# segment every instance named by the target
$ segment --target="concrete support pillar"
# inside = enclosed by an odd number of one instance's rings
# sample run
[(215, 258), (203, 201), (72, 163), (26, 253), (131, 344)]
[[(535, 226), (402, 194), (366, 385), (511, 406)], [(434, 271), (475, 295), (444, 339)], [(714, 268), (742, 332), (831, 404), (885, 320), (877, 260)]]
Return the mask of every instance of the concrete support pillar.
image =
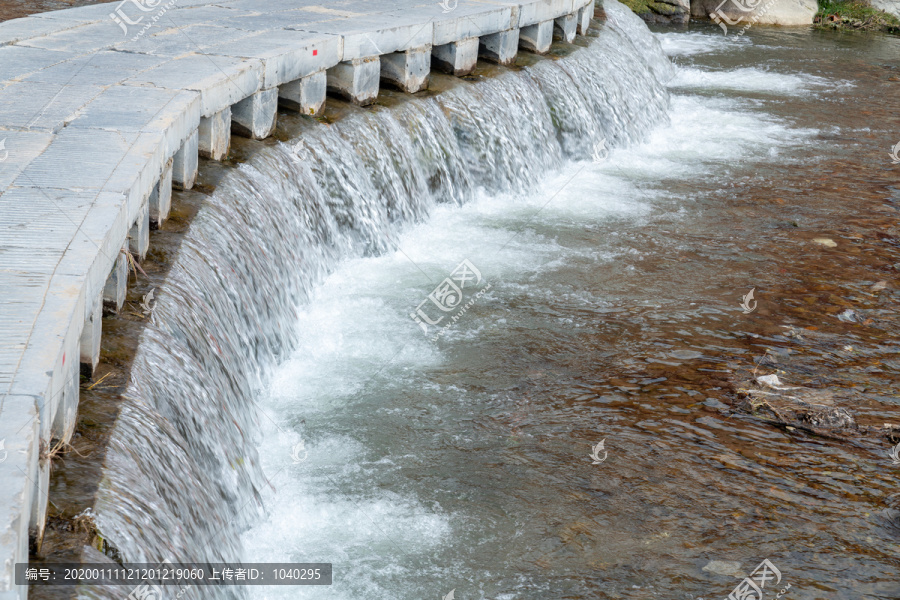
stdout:
[(563, 16), (554, 20), (554, 38), (563, 41), (570, 43), (574, 40), (576, 34), (577, 22), (577, 14), (573, 13), (573, 14)]
[(432, 68), (458, 76), (467, 75), (475, 69), (477, 63), (479, 50), (479, 38), (475, 37), (461, 40), (444, 45), (434, 46), (432, 50)]
[(154, 187), (149, 198), (149, 211), (150, 225), (151, 229), (157, 229), (168, 217), (170, 211), (172, 198), (172, 173), (173, 159), (170, 159), (164, 167), (163, 172), (160, 179)]
[(594, 11), (594, 5), (593, 2), (578, 10), (577, 17), (577, 34), (585, 36), (590, 26), (590, 24)]
[(174, 188), (186, 190), (191, 188), (195, 182), (198, 170), (198, 166), (199, 138), (198, 131), (194, 131), (175, 155), (173, 160), (172, 181)]
[(318, 116), (323, 112), (326, 98), (327, 76), (324, 70), (295, 81), (284, 84), (279, 87), (279, 102), (284, 107), (309, 116)]
[(103, 306), (106, 314), (114, 314), (119, 312), (124, 304), (126, 297), (127, 290), (128, 266), (127, 256), (123, 252), (119, 252), (111, 272), (108, 277), (103, 290)]
[[(29, 527), (29, 533), (34, 535), (38, 553), (41, 547), (47, 519), (47, 512), (49, 495), (50, 460), (39, 460), (36, 473), (32, 473), (29, 479), (33, 484), (31, 512)], [(45, 441), (41, 443), (45, 447), (50, 443)], [(22, 599), (27, 598), (23, 594)]]
[(227, 155), (230, 148), (232, 116), (230, 106), (208, 117), (201, 117), (198, 132), (199, 139), (198, 144), (200, 156), (218, 161), (223, 160)]
[(394, 52), (380, 57), (381, 67), (381, 78), (407, 93), (414, 93), (427, 89), (431, 62), (431, 46), (422, 47), (401, 52)]
[(357, 59), (340, 63), (327, 70), (327, 90), (337, 94), (361, 106), (373, 103), (377, 98), (381, 73), (380, 58), (377, 56)]
[(519, 46), (526, 50), (540, 54), (543, 54), (549, 51), (554, 37), (554, 21), (547, 21), (521, 28), (519, 35)]
[(519, 32), (518, 28), (480, 37), (480, 55), (487, 60), (504, 65), (512, 64), (515, 60), (518, 48)]
[(276, 124), (278, 101), (278, 88), (272, 88), (264, 90), (260, 90), (231, 107), (232, 131), (237, 135), (254, 139), (265, 139), (274, 131)]
[(137, 217), (128, 234), (128, 244), (129, 250), (136, 260), (143, 261), (149, 248), (149, 202), (145, 202), (141, 207)]
[(101, 295), (94, 300), (89, 314), (85, 319), (80, 340), (80, 352), (81, 374), (92, 378), (99, 362), (102, 324), (103, 296)]

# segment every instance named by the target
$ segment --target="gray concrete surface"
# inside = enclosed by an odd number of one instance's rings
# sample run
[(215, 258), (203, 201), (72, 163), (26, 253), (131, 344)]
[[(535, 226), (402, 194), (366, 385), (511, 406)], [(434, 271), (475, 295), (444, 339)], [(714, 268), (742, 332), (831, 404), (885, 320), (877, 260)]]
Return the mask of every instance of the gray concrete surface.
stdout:
[(585, 32), (594, 0), (376, 0), (169, 0), (146, 10), (133, 2), (102, 4), (46, 13), (0, 23), (0, 438), (7, 452), (0, 454), (0, 600), (25, 599), (28, 591), (13, 584), (14, 563), (27, 562), (29, 535), (42, 535), (47, 509), (48, 464), (40, 452), (55, 440), (68, 441), (75, 428), (81, 368), (90, 374), (96, 368), (102, 331), (101, 313), (120, 311), (126, 292), (128, 252), (138, 261), (147, 253), (150, 228), (164, 221), (171, 207), (171, 188), (190, 188), (197, 174), (198, 154), (219, 160), (227, 156), (231, 134), (267, 137), (275, 126), (277, 104), (312, 115), (323, 110), (326, 88), (366, 105), (377, 97), (381, 80), (410, 92), (426, 89), (431, 65), (461, 75), (471, 71), (479, 55), (505, 64), (513, 60), (520, 44), (544, 52), (555, 28), (557, 38)]

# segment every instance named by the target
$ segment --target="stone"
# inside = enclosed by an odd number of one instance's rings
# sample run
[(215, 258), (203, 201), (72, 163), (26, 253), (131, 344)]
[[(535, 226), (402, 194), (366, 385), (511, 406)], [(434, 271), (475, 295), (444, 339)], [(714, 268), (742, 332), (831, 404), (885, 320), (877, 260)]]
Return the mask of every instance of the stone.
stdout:
[(458, 76), (468, 75), (474, 70), (477, 64), (480, 40), (476, 36), (455, 42), (432, 47), (432, 68)]
[(151, 193), (149, 200), (149, 216), (151, 229), (156, 229), (165, 222), (168, 217), (170, 211), (172, 198), (172, 165), (174, 159), (170, 159), (165, 167), (159, 181), (156, 185)]
[[(586, 34), (590, 26), (592, 17), (593, 17), (594, 7), (593, 3), (590, 4), (578, 10), (577, 24), (578, 28), (577, 33), (582, 36)], [(687, 2), (690, 0), (682, 0)]]
[(232, 106), (231, 110), (232, 120), (232, 130), (234, 134), (255, 139), (265, 139), (274, 131), (276, 124), (278, 101), (278, 87), (259, 91)]
[(150, 228), (149, 201), (142, 206), (134, 223), (128, 233), (128, 242), (129, 250), (136, 260), (141, 261), (145, 259), (149, 246), (149, 232)]
[(199, 155), (214, 160), (221, 161), (226, 157), (230, 148), (232, 116), (230, 106), (210, 116), (200, 119), (198, 129), (198, 147)]
[(80, 353), (81, 373), (91, 379), (99, 363), (102, 325), (103, 299), (101, 295), (92, 304), (92, 309), (85, 319), (84, 326), (79, 342), (80, 346)]
[(565, 16), (559, 17), (554, 20), (553, 34), (555, 39), (569, 43), (573, 41), (575, 37), (577, 28), (577, 14), (573, 13)]
[(736, 33), (741, 29), (754, 24), (789, 26), (811, 25), (818, 8), (816, 0), (693, 0), (690, 5), (690, 16), (713, 19), (727, 33), (731, 31)]
[(487, 60), (498, 63), (502, 65), (509, 65), (514, 62), (517, 53), (519, 37), (519, 29), (514, 29), (480, 37), (480, 55)]
[(519, 34), (519, 46), (526, 50), (540, 54), (543, 54), (549, 51), (554, 37), (554, 21), (547, 21), (521, 28)]
[(172, 170), (172, 182), (175, 189), (187, 190), (192, 188), (197, 176), (199, 163), (199, 135), (198, 131), (194, 131), (192, 135), (185, 141), (183, 145), (174, 156)]
[(327, 72), (323, 70), (295, 81), (284, 84), (279, 87), (279, 105), (309, 116), (317, 116), (323, 113), (325, 104), (327, 88)]
[(407, 93), (415, 93), (422, 90), (427, 89), (431, 60), (431, 46), (424, 47), (380, 56), (381, 70), (381, 79), (397, 87)]
[(381, 73), (380, 60), (378, 56), (361, 59), (357, 59), (340, 63), (327, 71), (327, 90), (343, 97), (359, 105), (363, 106), (373, 103), (377, 98)]
[(114, 314), (119, 312), (123, 306), (126, 298), (129, 266), (127, 257), (124, 252), (120, 252), (116, 259), (103, 290), (103, 301), (104, 311), (108, 314)]

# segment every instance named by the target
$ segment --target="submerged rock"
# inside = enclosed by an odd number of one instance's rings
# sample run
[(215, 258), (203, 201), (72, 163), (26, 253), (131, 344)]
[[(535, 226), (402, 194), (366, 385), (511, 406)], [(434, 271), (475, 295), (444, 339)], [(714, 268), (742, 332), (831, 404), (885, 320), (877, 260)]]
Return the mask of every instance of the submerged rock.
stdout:
[(702, 571), (710, 572), (715, 574), (734, 577), (740, 579), (741, 579), (747, 576), (745, 572), (741, 569), (740, 563), (735, 561), (725, 561), (713, 560), (703, 567)]

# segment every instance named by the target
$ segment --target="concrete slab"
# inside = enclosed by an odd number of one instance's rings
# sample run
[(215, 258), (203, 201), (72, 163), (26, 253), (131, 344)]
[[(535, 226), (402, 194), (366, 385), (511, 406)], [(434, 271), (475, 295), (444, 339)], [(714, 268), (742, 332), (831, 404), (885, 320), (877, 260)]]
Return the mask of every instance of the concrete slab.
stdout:
[(195, 53), (203, 53), (210, 48), (223, 43), (248, 37), (252, 33), (243, 30), (207, 24), (199, 24), (180, 28), (172, 27), (161, 27), (135, 40), (121, 41), (115, 45), (116, 50), (173, 58)]
[[(75, 52), (57, 51), (29, 47), (9, 45), (5, 46), (0, 45), (0, 81), (19, 80), (33, 73), (76, 57)], [(7, 23), (0, 23), (1, 27)]]
[(17, 43), (23, 41), (52, 34), (79, 27), (85, 24), (82, 20), (67, 18), (49, 19), (20, 18), (6, 21), (0, 23), (0, 45)]
[(263, 77), (261, 88), (268, 89), (291, 82), (323, 70), (341, 61), (343, 45), (343, 39), (336, 35), (311, 34), (297, 31), (273, 31), (260, 34), (254, 34), (237, 41), (217, 45), (208, 49), (207, 53), (238, 58), (251, 58), (260, 60), (263, 65)]
[[(110, 48), (121, 40), (117, 35), (117, 26), (110, 20), (93, 23), (80, 23), (78, 26), (38, 37), (34, 37), (18, 42), (19, 45), (61, 51), (81, 53), (94, 52), (98, 50)], [(46, 20), (40, 20), (41, 23), (54, 24), (58, 21)]]
[(103, 92), (82, 109), (77, 116), (68, 123), (69, 128), (93, 128), (111, 131), (132, 132), (159, 132), (165, 140), (164, 155), (167, 159), (175, 154), (200, 123), (200, 93), (193, 91), (184, 91), (159, 88), (142, 88), (131, 86), (113, 86)]
[(4, 128), (37, 131), (58, 132), (76, 117), (79, 110), (87, 105), (103, 92), (103, 88), (95, 85), (48, 83), (29, 81), (24, 81), (11, 84), (0, 90), (0, 116)]
[(422, 23), (409, 17), (402, 17), (397, 14), (388, 14), (319, 22), (308, 26), (290, 28), (313, 33), (341, 35), (343, 39), (343, 61), (375, 56), (422, 47), (432, 43), (434, 28), (432, 21)]
[(167, 61), (169, 57), (162, 57), (118, 51), (102, 51), (93, 54), (72, 58), (40, 70), (21, 78), (24, 81), (32, 81), (72, 85), (74, 80), (80, 85), (96, 85), (105, 86), (119, 83), (122, 80), (157, 66)]
[(250, 59), (239, 59), (223, 56), (208, 56), (192, 55), (170, 61), (124, 81), (123, 84), (143, 87), (154, 86), (169, 89), (180, 89), (198, 91), (201, 97), (200, 114), (204, 117), (208, 117), (242, 100), (259, 90), (262, 79), (263, 70), (261, 61)]

